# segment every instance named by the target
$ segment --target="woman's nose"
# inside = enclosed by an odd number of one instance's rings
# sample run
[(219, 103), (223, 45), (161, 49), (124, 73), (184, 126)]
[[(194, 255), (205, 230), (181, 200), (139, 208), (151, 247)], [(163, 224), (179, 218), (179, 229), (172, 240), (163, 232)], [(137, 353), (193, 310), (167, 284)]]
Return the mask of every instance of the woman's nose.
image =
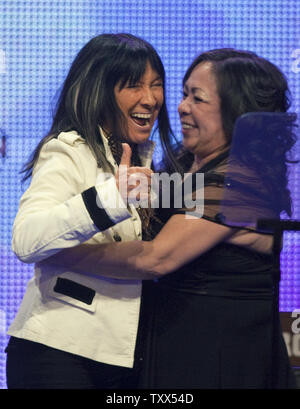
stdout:
[(182, 99), (178, 106), (178, 111), (180, 115), (185, 114), (191, 113), (190, 112), (190, 104), (188, 100), (188, 98), (184, 98), (186, 99)]
[(151, 89), (152, 88), (145, 87), (142, 91), (141, 99), (141, 103), (144, 105), (153, 106), (157, 103), (156, 102), (155, 96)]

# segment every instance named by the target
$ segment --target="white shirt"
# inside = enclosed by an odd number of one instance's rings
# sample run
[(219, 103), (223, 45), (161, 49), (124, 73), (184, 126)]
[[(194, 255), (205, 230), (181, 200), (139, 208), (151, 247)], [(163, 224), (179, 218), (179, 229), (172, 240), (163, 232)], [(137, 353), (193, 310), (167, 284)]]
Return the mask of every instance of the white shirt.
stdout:
[[(84, 242), (91, 244), (108, 243), (114, 241), (117, 235), (123, 241), (127, 241), (141, 239), (141, 223), (135, 208), (131, 205), (131, 213), (125, 208), (109, 210), (111, 201), (121, 200), (113, 175), (103, 175), (103, 170), (97, 167), (96, 161), (84, 139), (75, 132), (64, 132), (44, 145), (34, 169), (31, 184), (21, 199), (19, 210), (14, 223), (12, 247), (18, 258), (26, 263), (35, 263), (34, 277), (30, 280), (18, 313), (8, 331), (9, 335), (30, 340), (104, 363), (132, 368), (134, 361), (134, 354), (139, 316), (141, 288), (141, 282), (134, 280), (116, 280), (87, 274), (79, 274), (67, 269), (55, 267), (47, 262), (47, 258), (64, 248), (72, 247)], [(101, 233), (94, 223), (87, 209), (81, 193), (94, 187), (112, 222), (117, 224)], [(139, 147), (142, 165), (150, 167), (154, 146), (153, 142), (149, 141)], [(116, 170), (116, 165), (105, 137), (101, 132), (107, 159)]]

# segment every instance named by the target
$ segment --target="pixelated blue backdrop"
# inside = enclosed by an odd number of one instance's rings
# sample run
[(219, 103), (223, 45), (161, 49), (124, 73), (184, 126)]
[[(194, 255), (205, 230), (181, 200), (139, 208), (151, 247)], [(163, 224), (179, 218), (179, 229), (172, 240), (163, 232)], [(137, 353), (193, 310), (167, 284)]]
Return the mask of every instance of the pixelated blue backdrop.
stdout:
[[(15, 316), (28, 280), (32, 276), (33, 268), (18, 261), (10, 249), (12, 226), (23, 189), (20, 182), (19, 170), (37, 143), (49, 128), (55, 96), (74, 57), (81, 47), (94, 35), (105, 32), (129, 32), (143, 37), (155, 46), (162, 58), (167, 72), (167, 99), (172, 125), (176, 135), (180, 139), (180, 130), (177, 112), (177, 105), (181, 97), (181, 81), (184, 71), (195, 55), (201, 51), (221, 47), (232, 47), (254, 51), (278, 65), (287, 76), (293, 98), (292, 110), (299, 112), (300, 100), (300, 4), (297, 0), (170, 0), (55, 0), (1, 0), (0, 79), (0, 229), (0, 388), (6, 388), (4, 348), (7, 342), (6, 329)], [(286, 233), (281, 261), (282, 269), (282, 278), (280, 290), (280, 311), (291, 311), (300, 307), (300, 241), (298, 233)], [(300, 166), (296, 165), (290, 175), (290, 184), (294, 200), (293, 218), (300, 219)], [(6, 135), (6, 145), (2, 137)]]

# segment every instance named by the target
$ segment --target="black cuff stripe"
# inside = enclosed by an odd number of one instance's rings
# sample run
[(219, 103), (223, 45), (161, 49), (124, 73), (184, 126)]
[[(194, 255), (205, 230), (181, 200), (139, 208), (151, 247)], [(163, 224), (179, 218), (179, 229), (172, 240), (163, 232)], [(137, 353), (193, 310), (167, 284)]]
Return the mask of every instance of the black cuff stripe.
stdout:
[[(95, 188), (96, 187), (92, 187), (82, 192), (82, 197), (90, 216), (97, 227), (101, 231), (103, 231), (115, 225), (115, 224), (109, 217), (105, 210), (97, 205), (96, 198), (97, 200), (97, 192)], [(98, 196), (98, 202), (100, 199)]]

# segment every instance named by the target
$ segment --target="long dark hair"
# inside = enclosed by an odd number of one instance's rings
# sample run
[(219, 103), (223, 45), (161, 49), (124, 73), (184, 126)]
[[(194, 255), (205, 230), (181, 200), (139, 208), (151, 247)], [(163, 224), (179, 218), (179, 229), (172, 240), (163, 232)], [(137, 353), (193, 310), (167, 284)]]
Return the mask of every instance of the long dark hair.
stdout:
[[(228, 146), (230, 145), (236, 120), (244, 114), (251, 112), (287, 112), (290, 106), (288, 85), (284, 75), (274, 64), (250, 51), (244, 51), (228, 48), (206, 51), (196, 57), (186, 72), (183, 79), (183, 86), (188, 79), (195, 67), (204, 62), (210, 62), (216, 79), (218, 94), (220, 98), (220, 107), (223, 127)], [(264, 165), (263, 176), (268, 178), (274, 192), (277, 193), (278, 211), (284, 211), (291, 216), (291, 201), (290, 192), (287, 187), (287, 163), (294, 163), (286, 157), (296, 142), (296, 135), (294, 131), (296, 124), (297, 114), (289, 113), (286, 120), (287, 124), (285, 132), (279, 136), (275, 132), (269, 153), (275, 158)], [(261, 162), (258, 154), (263, 148), (263, 141), (256, 141), (260, 146), (254, 148), (256, 153), (251, 158)], [(192, 155), (188, 152), (183, 152), (181, 159), (186, 163), (192, 161)], [(267, 167), (272, 164), (271, 169)], [(280, 174), (280, 184), (278, 178)]]
[[(50, 131), (40, 142), (33, 153), (31, 158), (25, 165), (22, 171), (25, 175), (23, 181), (30, 177), (34, 166), (44, 144), (64, 131), (76, 130), (85, 140), (96, 158), (99, 167), (103, 167), (105, 171), (111, 171), (107, 167), (102, 148), (102, 143), (99, 131), (99, 126), (103, 127), (105, 123), (109, 123), (111, 133), (113, 138), (126, 139), (127, 131), (124, 117), (115, 99), (114, 90), (116, 84), (120, 82), (121, 88), (128, 82), (133, 85), (143, 76), (148, 62), (159, 75), (163, 82), (163, 87), (165, 92), (165, 71), (161, 60), (155, 49), (146, 41), (133, 35), (125, 33), (117, 34), (104, 34), (94, 37), (80, 50), (72, 64), (64, 83), (58, 100)], [(172, 157), (171, 142), (172, 135), (165, 99), (156, 121), (163, 150), (173, 163)]]

